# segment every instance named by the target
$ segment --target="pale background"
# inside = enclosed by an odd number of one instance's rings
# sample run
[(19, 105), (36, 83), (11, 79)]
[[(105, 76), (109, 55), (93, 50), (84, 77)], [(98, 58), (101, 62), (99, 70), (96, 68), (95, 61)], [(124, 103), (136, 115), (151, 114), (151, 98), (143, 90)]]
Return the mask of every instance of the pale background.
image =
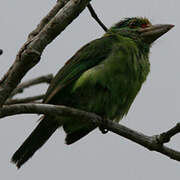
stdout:
[[(50, 179), (65, 179), (92, 180), (101, 179), (106, 180), (113, 179), (134, 180), (169, 179), (178, 180), (180, 173), (180, 163), (170, 159), (156, 152), (151, 152), (140, 146), (128, 140), (109, 132), (106, 136), (96, 130), (82, 140), (70, 146), (64, 145), (64, 134), (62, 130), (57, 131), (43, 147), (19, 170), (10, 162), (10, 158), (15, 151), (35, 127), (38, 115), (22, 115), (1, 119), (0, 126), (0, 179), (26, 180), (39, 179), (47, 180)], [(174, 28), (156, 42), (151, 50), (150, 60), (151, 62), (151, 72), (139, 95), (137, 97), (127, 117), (122, 120), (122, 124), (149, 135), (157, 134), (169, 129), (177, 123), (180, 119), (180, 87), (179, 80), (180, 68), (179, 49), (180, 15), (179, 10), (180, 4), (180, 0), (126, 0), (102, 1), (94, 0), (92, 3), (103, 22), (109, 27), (114, 23), (124, 17), (139, 16), (145, 16), (149, 18), (153, 24), (166, 23), (176, 24)], [(25, 0), (11, 1), (1, 1), (0, 12), (0, 48), (4, 49), (4, 54), (0, 58), (0, 77), (6, 72), (8, 67), (12, 64), (19, 49), (25, 41), (29, 32), (33, 30), (42, 18), (55, 3), (55, 1), (39, 0), (23, 1)], [(81, 46), (94, 39), (102, 35), (103, 31), (90, 16), (86, 9), (62, 34), (45, 49), (40, 63), (30, 71), (24, 79), (28, 79), (49, 73), (55, 73), (62, 67), (66, 60), (72, 56)], [(43, 88), (33, 88), (25, 92), (26, 95), (40, 94), (45, 91), (46, 87), (44, 84)], [(169, 146), (173, 147), (178, 150), (180, 150), (179, 134), (171, 142)]]

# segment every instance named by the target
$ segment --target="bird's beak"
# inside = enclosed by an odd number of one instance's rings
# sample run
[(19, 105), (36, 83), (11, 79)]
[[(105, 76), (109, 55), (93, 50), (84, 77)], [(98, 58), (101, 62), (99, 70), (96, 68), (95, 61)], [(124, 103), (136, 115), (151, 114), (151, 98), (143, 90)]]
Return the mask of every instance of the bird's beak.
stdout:
[(146, 28), (145, 28), (138, 30), (144, 42), (151, 44), (153, 42), (167, 32), (172, 28), (174, 27), (174, 25), (168, 24), (159, 24), (157, 25), (153, 25)]

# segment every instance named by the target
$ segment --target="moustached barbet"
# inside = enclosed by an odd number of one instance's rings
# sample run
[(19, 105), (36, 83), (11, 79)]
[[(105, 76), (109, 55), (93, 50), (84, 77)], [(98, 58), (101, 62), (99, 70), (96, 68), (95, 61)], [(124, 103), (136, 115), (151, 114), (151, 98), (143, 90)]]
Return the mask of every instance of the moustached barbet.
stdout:
[[(118, 122), (127, 114), (132, 103), (144, 82), (145, 81), (150, 70), (149, 53), (153, 42), (171, 29), (174, 25), (166, 24), (152, 25), (148, 19), (134, 17), (124, 19), (113, 26), (100, 38), (92, 41), (84, 46), (72, 56), (59, 71), (52, 81), (48, 89), (44, 98), (43, 103), (47, 103), (57, 105), (63, 105), (98, 114), (103, 118)], [(96, 128), (94, 124), (82, 122), (80, 119), (69, 117), (56, 116), (54, 113), (54, 116), (46, 115), (42, 116), (39, 123), (35, 129), (31, 134), (14, 154), (12, 160), (16, 165), (19, 168), (43, 145), (58, 128), (62, 126), (66, 133), (65, 144), (72, 144), (83, 137)], [(105, 132), (104, 127), (100, 127), (101, 132)]]

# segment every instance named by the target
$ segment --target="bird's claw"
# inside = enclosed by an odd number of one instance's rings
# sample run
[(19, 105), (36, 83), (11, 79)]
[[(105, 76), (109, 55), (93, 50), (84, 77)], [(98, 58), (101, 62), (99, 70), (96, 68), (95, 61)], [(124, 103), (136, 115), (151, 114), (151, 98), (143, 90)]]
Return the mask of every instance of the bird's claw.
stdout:
[[(102, 134), (104, 134), (108, 133), (108, 131), (102, 124), (100, 127), (99, 125), (99, 130), (100, 130)], [(106, 119), (102, 118), (102, 122), (105, 124), (106, 123)]]
[(104, 134), (108, 133), (108, 130), (101, 126), (100, 125), (99, 130), (100, 130), (102, 134)]

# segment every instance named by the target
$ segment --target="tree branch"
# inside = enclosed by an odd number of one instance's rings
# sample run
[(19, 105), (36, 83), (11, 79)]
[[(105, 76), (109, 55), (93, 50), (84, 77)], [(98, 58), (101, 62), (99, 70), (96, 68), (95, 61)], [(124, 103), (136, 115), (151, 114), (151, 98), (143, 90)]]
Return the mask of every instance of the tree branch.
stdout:
[[(91, 0), (70, 0), (63, 8), (59, 10), (56, 14), (44, 27), (35, 37), (31, 39), (29, 38), (25, 44), (24, 44), (20, 50), (17, 55), (14, 63), (10, 68), (3, 78), (0, 83), (0, 106), (2, 106), (11, 93), (16, 87), (27, 72), (39, 62), (40, 60), (41, 55), (46, 46), (51, 42), (70, 24), (85, 8), (90, 1)], [(61, 2), (60, 0), (56, 3)]]
[(5, 102), (5, 105), (19, 104), (22, 103), (28, 103), (43, 99), (45, 95), (46, 94), (42, 94), (42, 95), (33, 96), (24, 98), (10, 99)]
[[(163, 145), (162, 143), (159, 143), (161, 139), (161, 135), (149, 136), (143, 134), (128, 128), (124, 126), (109, 120), (104, 120), (99, 116), (93, 113), (87, 112), (73, 108), (68, 107), (64, 106), (51, 105), (47, 104), (19, 104), (17, 105), (13, 105), (5, 106), (2, 108), (0, 108), (0, 118), (1, 118), (18, 114), (25, 114), (30, 113), (41, 114), (45, 114), (53, 116), (54, 116), (55, 113), (57, 116), (73, 117), (77, 117), (77, 118), (82, 120), (82, 123), (87, 121), (96, 125), (97, 126), (102, 126), (106, 128), (108, 130), (128, 139), (141, 145), (152, 151), (155, 151), (163, 154), (175, 160), (180, 161), (180, 152), (179, 152), (168, 147)], [(170, 135), (178, 133), (176, 127), (169, 130), (171, 131)], [(172, 133), (173, 129), (177, 133)], [(169, 131), (167, 131), (167, 134), (169, 134)]]
[(91, 15), (103, 29), (106, 33), (108, 29), (107, 27), (106, 27), (98, 17), (91, 4), (89, 3), (87, 6), (89, 10)]
[(179, 133), (180, 133), (180, 123), (177, 123), (175, 127), (172, 128), (166, 132), (162, 133), (158, 136), (158, 142), (161, 144), (169, 142), (172, 137)]
[(17, 86), (13, 91), (10, 96), (10, 98), (19, 93), (22, 93), (24, 89), (29, 87), (32, 86), (43, 83), (50, 83), (53, 78), (53, 75), (51, 74), (47, 74), (49, 75), (40, 76), (36, 78), (26, 81)]

